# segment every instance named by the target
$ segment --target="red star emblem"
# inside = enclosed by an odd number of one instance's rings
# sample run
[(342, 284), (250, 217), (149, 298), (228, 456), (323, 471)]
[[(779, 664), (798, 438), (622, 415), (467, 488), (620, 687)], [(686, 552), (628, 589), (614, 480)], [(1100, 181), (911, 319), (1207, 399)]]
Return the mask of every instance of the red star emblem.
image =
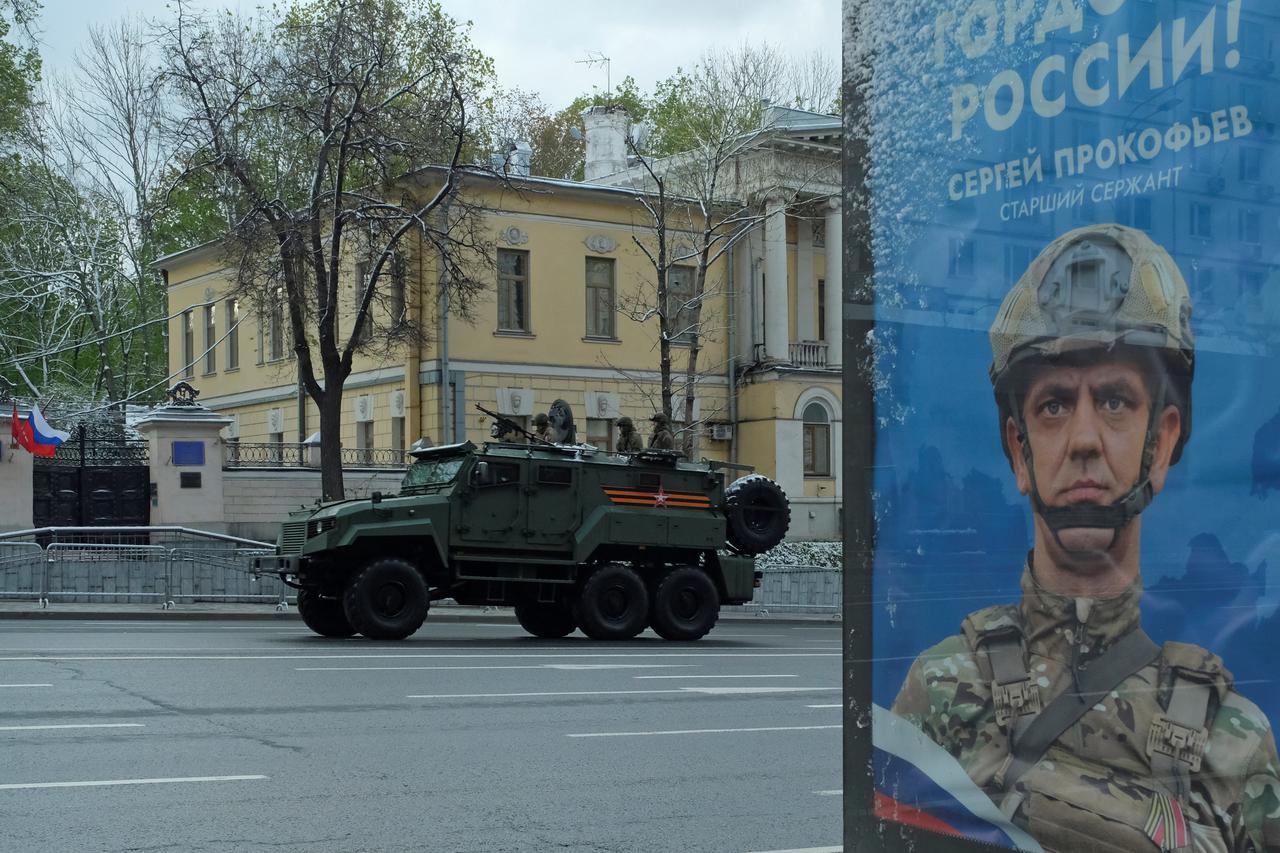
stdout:
[(665, 506), (667, 502), (667, 495), (660, 486), (658, 491), (654, 496), (654, 506)]

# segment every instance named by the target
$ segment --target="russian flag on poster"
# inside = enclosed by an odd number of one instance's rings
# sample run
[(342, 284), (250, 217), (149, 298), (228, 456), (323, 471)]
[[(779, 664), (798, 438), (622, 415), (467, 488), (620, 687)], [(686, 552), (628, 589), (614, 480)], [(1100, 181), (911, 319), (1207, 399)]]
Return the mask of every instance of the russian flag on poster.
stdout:
[(49, 424), (40, 411), (38, 404), (33, 404), (28, 418), (34, 445), (31, 451), (35, 456), (46, 457), (53, 457), (61, 444), (70, 438), (70, 433), (55, 429)]
[(873, 708), (873, 771), (875, 775), (875, 813), (879, 818), (915, 826), (938, 833), (966, 838), (1029, 853), (1043, 853), (1041, 846), (1025, 832), (1006, 819), (993, 802), (971, 779), (954, 757), (908, 721), (875, 704)]

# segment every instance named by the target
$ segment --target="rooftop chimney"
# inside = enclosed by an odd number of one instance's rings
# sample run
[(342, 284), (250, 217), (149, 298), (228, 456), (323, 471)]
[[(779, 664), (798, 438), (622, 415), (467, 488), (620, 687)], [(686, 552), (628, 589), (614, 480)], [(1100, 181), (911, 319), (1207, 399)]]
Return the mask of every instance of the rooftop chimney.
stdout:
[(627, 169), (627, 138), (629, 119), (625, 110), (620, 106), (598, 106), (589, 108), (583, 112), (586, 145), (585, 164), (585, 180), (591, 182)]

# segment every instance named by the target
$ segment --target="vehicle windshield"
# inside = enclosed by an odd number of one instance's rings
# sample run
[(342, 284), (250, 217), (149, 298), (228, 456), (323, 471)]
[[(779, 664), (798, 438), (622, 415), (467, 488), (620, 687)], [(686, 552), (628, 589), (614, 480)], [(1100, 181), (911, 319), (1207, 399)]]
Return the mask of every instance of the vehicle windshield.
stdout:
[(453, 456), (448, 458), (427, 459), (414, 462), (407, 471), (401, 485), (402, 490), (407, 490), (431, 486), (448, 484), (454, 481), (460, 468), (465, 460), (466, 456)]

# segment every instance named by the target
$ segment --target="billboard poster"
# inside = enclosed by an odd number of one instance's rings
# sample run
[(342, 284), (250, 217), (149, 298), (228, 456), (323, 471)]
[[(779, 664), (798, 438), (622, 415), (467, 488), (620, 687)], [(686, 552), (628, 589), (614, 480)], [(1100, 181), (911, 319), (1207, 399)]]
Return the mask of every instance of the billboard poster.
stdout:
[(1280, 6), (1269, 0), (901, 0), (848, 5), (860, 20), (850, 62), (865, 63), (860, 134), (867, 145), (870, 231), (861, 267), (874, 271), (874, 416), (870, 759), (879, 819), (1013, 850), (1280, 850), (1280, 767), (1271, 726), (1280, 712), (1280, 288)]

